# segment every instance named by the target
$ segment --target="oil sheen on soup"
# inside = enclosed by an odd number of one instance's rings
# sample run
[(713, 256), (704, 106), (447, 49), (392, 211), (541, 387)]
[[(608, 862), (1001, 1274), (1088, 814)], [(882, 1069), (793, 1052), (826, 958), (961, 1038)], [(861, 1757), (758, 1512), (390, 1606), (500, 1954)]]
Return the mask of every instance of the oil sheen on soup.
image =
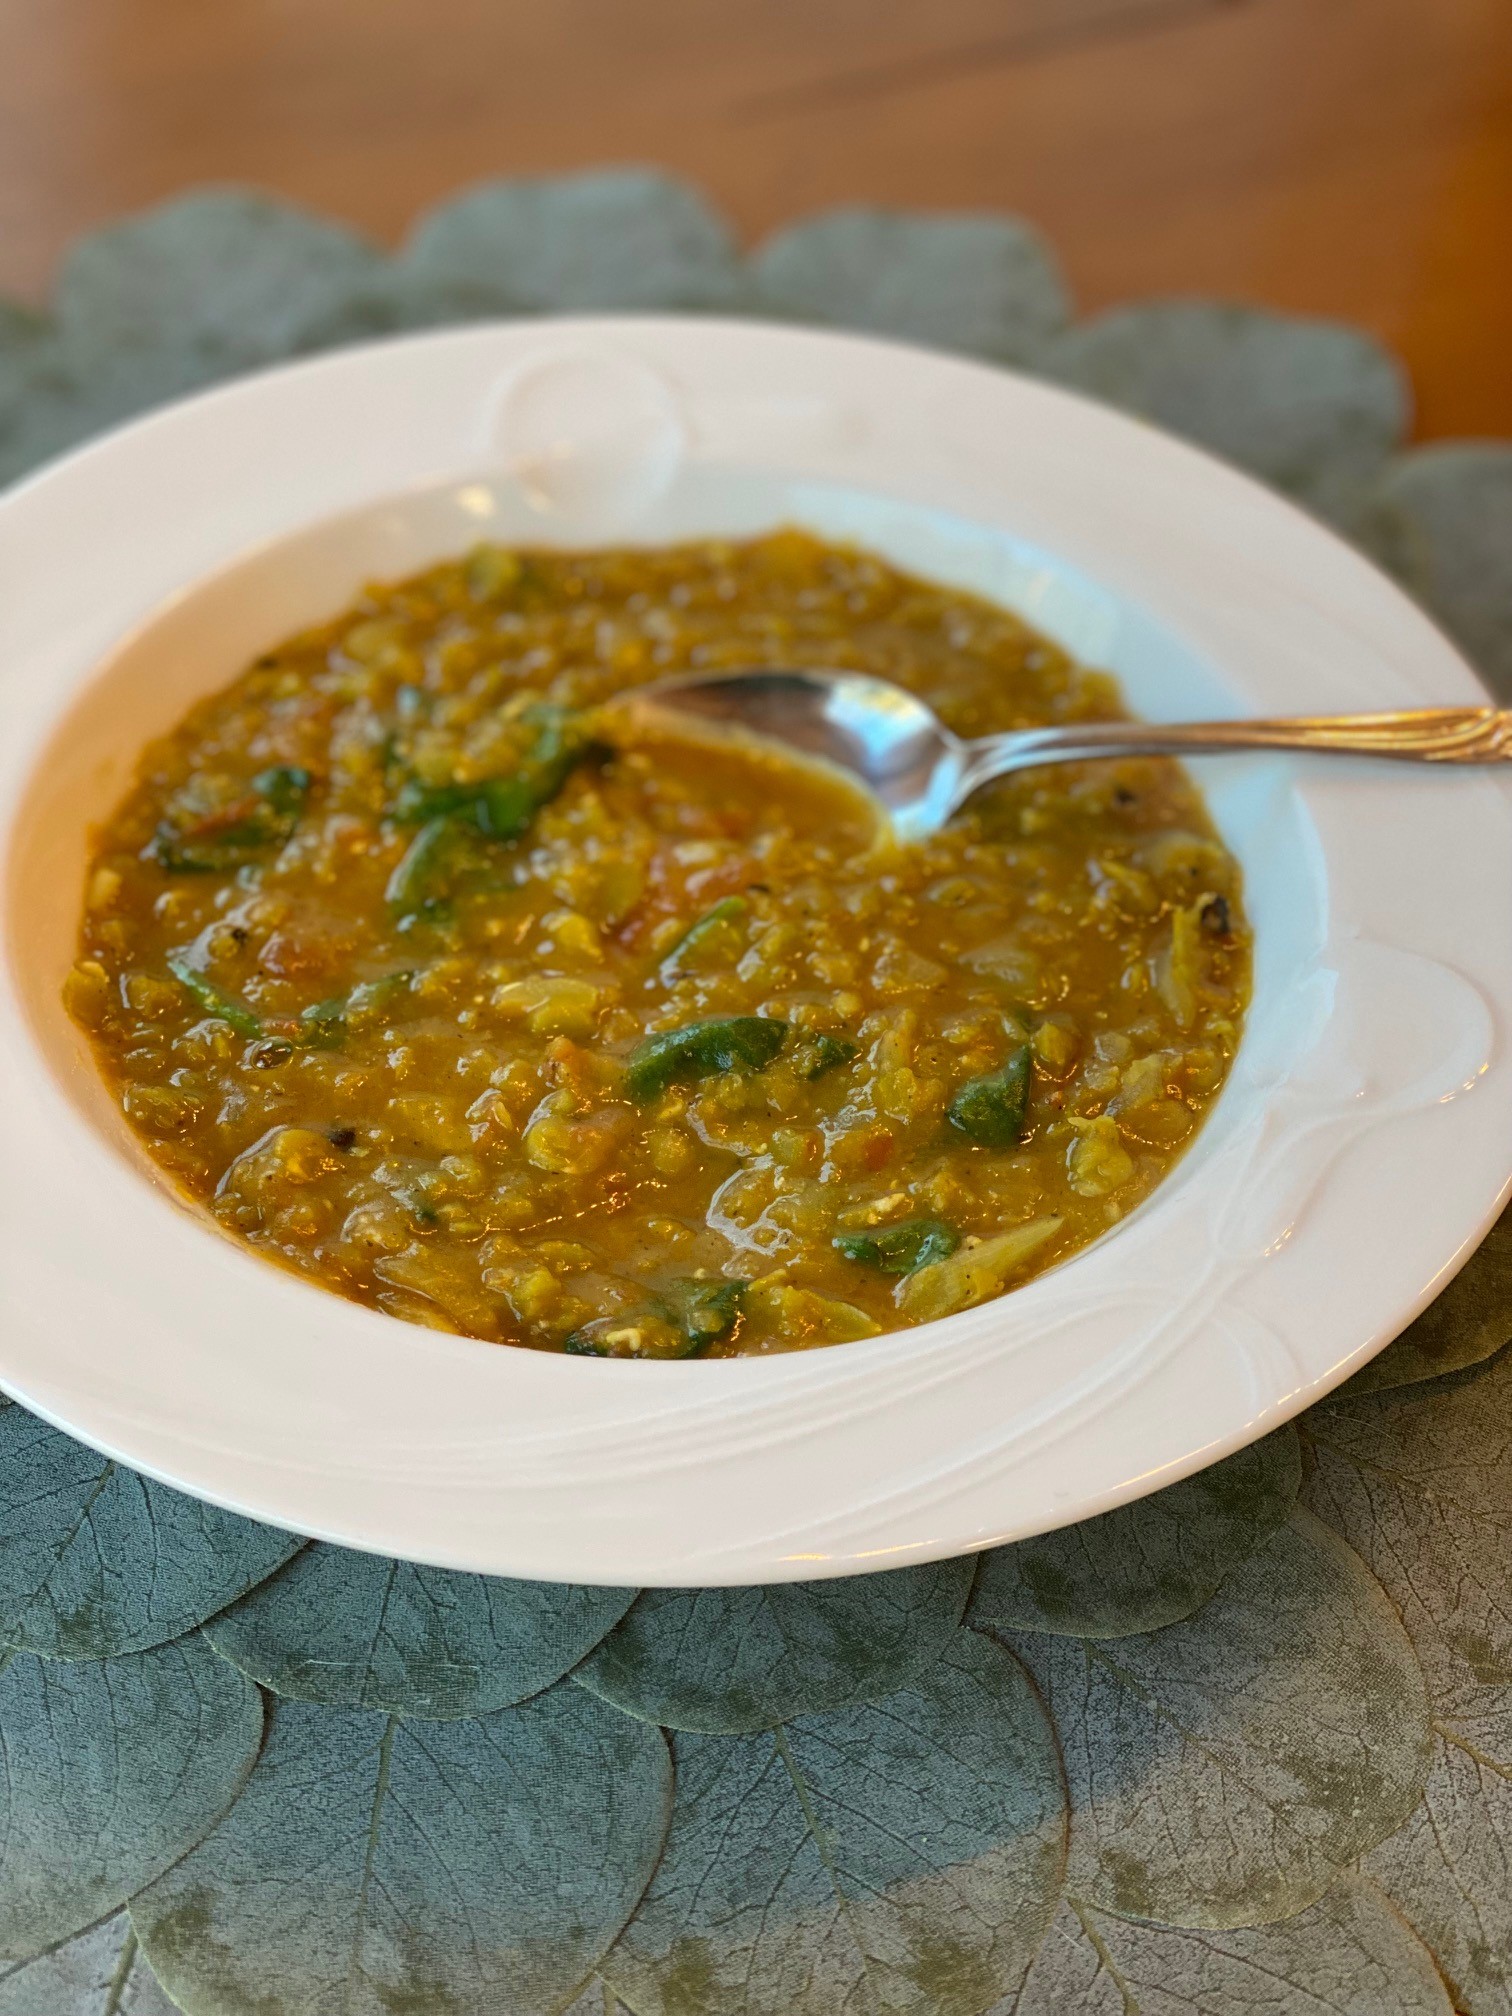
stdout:
[(766, 1352), (846, 1341), (941, 1318), (1005, 1293), (1109, 1231), (1171, 1170), (1219, 1093), (1240, 1035), (1251, 963), (1238, 871), (1179, 766), (1151, 759), (1043, 769), (989, 786), (932, 841), (900, 847), (852, 790), (779, 756), (628, 737), (611, 703), (619, 690), (689, 670), (773, 664), (860, 668), (922, 693), (961, 735), (1118, 714), (1118, 692), (1000, 607), (908, 576), (870, 554), (787, 529), (750, 542), (575, 553), (482, 549), (398, 583), (374, 586), (337, 619), (276, 646), (144, 753), (132, 792), (97, 835), (68, 1003), (149, 1157), (235, 1236), (340, 1294), (412, 1322), (491, 1341), (587, 1355), (661, 1359)]

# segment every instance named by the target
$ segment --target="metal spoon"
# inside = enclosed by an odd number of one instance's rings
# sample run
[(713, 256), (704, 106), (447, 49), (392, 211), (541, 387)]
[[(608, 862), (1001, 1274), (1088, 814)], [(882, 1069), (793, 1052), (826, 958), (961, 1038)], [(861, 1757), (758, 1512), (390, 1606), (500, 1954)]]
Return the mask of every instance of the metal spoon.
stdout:
[(646, 726), (675, 734), (679, 723), (773, 740), (853, 774), (886, 806), (899, 838), (916, 840), (934, 832), (987, 780), (1043, 764), (1145, 755), (1188, 755), (1252, 749), (1283, 749), (1466, 764), (1512, 763), (1512, 709), (1454, 707), (1349, 715), (1171, 724), (1126, 721), (1077, 723), (1020, 730), (965, 742), (947, 730), (925, 701), (884, 679), (846, 671), (762, 669), (668, 680), (618, 696), (616, 705)]

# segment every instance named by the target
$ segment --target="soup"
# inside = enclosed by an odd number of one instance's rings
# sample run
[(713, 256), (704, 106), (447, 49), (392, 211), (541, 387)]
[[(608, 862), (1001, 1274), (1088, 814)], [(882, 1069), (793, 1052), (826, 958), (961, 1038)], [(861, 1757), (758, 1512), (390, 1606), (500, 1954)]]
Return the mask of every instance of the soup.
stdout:
[(763, 1352), (852, 1340), (953, 1314), (1010, 1290), (1109, 1230), (1169, 1172), (1219, 1092), (1239, 1040), (1250, 970), (1239, 874), (1180, 767), (1149, 758), (1044, 769), (994, 783), (927, 843), (900, 846), (854, 788), (776, 753), (634, 737), (612, 705), (617, 692), (681, 672), (773, 664), (863, 669), (921, 693), (959, 734), (1118, 715), (1119, 693), (1001, 607), (909, 577), (876, 557), (789, 529), (750, 542), (575, 553), (482, 548), (402, 582), (371, 587), (341, 616), (275, 647), (144, 753), (133, 790), (96, 836), (68, 1002), (147, 1154), (230, 1232), (335, 1291), (406, 1320), (481, 1339), (586, 1355), (655, 1358)]

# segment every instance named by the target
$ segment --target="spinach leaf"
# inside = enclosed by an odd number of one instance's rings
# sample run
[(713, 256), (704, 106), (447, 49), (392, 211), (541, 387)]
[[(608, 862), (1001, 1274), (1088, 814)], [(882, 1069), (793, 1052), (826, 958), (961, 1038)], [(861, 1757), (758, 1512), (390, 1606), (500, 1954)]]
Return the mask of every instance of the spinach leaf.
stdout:
[(669, 1360), (692, 1357), (732, 1332), (743, 1313), (747, 1281), (687, 1279), (672, 1283), (664, 1296), (649, 1299), (643, 1307), (594, 1319), (567, 1335), (562, 1348), (568, 1355)]
[(161, 822), (146, 852), (166, 870), (177, 873), (230, 873), (241, 864), (286, 843), (297, 826), (313, 781), (308, 769), (283, 764), (260, 771), (249, 783), (252, 796), (214, 813), (176, 815)]
[(939, 1220), (914, 1219), (871, 1233), (844, 1233), (835, 1235), (831, 1243), (844, 1257), (891, 1274), (906, 1275), (951, 1255), (960, 1246), (960, 1237), (953, 1228)]
[(299, 1018), (302, 1040), (317, 1047), (337, 1047), (352, 1029), (393, 1002), (415, 978), (414, 969), (404, 969), (357, 985), (346, 994), (311, 1004), (302, 1011)]
[(1064, 1221), (1055, 1215), (1020, 1225), (977, 1242), (965, 1244), (948, 1256), (923, 1265), (902, 1279), (894, 1291), (894, 1299), (904, 1313), (918, 1322), (930, 1322), (996, 1297), (1058, 1234)]
[(852, 1061), (859, 1053), (859, 1046), (848, 1039), (840, 1038), (824, 1033), (816, 1033), (801, 1046), (795, 1061), (799, 1076), (810, 1082), (817, 1081), (831, 1071)]
[(693, 1355), (696, 1346), (675, 1319), (670, 1308), (658, 1301), (650, 1302), (640, 1308), (592, 1319), (570, 1333), (561, 1346), (567, 1355), (607, 1358), (676, 1360)]
[(424, 824), (440, 818), (451, 819), (489, 839), (509, 842), (522, 836), (537, 812), (559, 792), (573, 768), (590, 752), (593, 740), (580, 716), (542, 704), (528, 710), (525, 717), (533, 736), (513, 773), (473, 782), (428, 786), (412, 778), (401, 787), (392, 809), (394, 818), (405, 824)]
[(737, 929), (747, 915), (748, 907), (743, 898), (734, 895), (723, 898), (692, 923), (666, 954), (661, 963), (663, 974), (672, 976), (687, 968), (704, 964), (716, 953), (733, 954), (743, 941)]
[(449, 814), (434, 816), (422, 826), (393, 870), (385, 889), (385, 900), (394, 911), (403, 915), (417, 912), (444, 887), (448, 879), (457, 831)]
[(220, 988), (194, 966), (187, 952), (173, 951), (166, 955), (166, 964), (173, 975), (207, 1014), (223, 1021), (238, 1034), (254, 1038), (263, 1032), (263, 1021), (244, 1001)]
[(252, 788), (280, 820), (295, 821), (303, 809), (312, 781), (311, 773), (301, 766), (280, 765), (264, 769), (252, 779)]
[(690, 1342), (690, 1355), (731, 1334), (742, 1315), (748, 1282), (738, 1279), (718, 1279), (705, 1281), (687, 1279), (673, 1284), (671, 1292), (681, 1325)]
[(516, 775), (463, 784), (424, 786), (411, 779), (397, 793), (392, 809), (393, 816), (403, 824), (419, 824), (442, 818), (454, 820), (458, 825), (471, 827), (482, 836), (504, 840), (516, 838), (525, 830), (534, 809), (533, 795), (523, 776)]
[(471, 782), (428, 786), (413, 778), (402, 784), (391, 811), (400, 823), (420, 825), (420, 830), (390, 877), (385, 899), (397, 912), (413, 912), (442, 893), (454, 869), (456, 841), (470, 833), (485, 839), (508, 843), (523, 836), (537, 812), (559, 792), (573, 768), (589, 753), (594, 744), (582, 717), (545, 704), (530, 708), (524, 717), (532, 732), (532, 739), (512, 774)]
[(962, 1085), (950, 1103), (947, 1114), (950, 1124), (984, 1146), (1001, 1149), (1012, 1147), (1020, 1141), (1026, 1122), (1031, 1070), (1031, 1049), (1026, 1043), (1016, 1048), (998, 1072), (975, 1078)]
[(733, 1071), (759, 1072), (776, 1057), (787, 1034), (787, 1023), (773, 1018), (743, 1016), (701, 1020), (653, 1035), (641, 1043), (628, 1060), (626, 1086), (631, 1097), (642, 1104), (658, 1096), (672, 1084)]

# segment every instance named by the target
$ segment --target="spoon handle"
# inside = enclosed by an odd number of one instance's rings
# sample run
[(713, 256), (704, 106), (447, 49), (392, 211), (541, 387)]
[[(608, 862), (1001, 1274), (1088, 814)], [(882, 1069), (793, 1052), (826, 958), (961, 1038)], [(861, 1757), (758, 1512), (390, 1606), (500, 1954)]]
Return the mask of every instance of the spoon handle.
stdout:
[(966, 745), (959, 799), (991, 778), (1041, 764), (1114, 757), (1193, 754), (1262, 749), (1298, 750), (1421, 761), (1472, 764), (1512, 763), (1512, 709), (1457, 707), (1346, 715), (1181, 724), (1133, 722), (1075, 723), (984, 738)]

